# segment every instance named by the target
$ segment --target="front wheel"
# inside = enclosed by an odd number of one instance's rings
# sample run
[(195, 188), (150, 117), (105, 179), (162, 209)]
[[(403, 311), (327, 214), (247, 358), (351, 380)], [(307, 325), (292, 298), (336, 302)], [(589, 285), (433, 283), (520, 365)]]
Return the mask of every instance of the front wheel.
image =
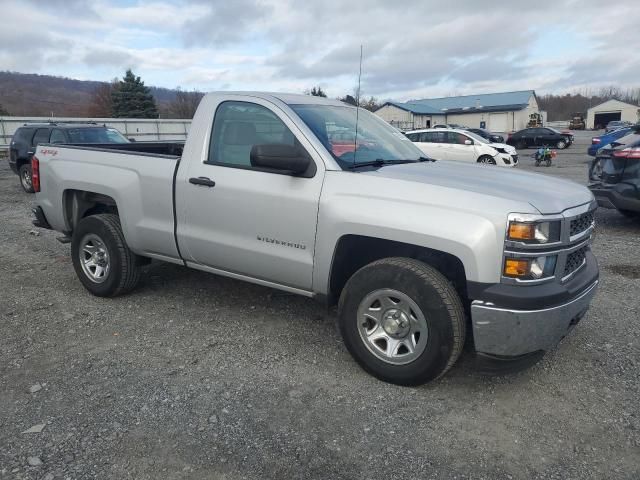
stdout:
[(563, 140), (559, 140), (556, 144), (556, 146), (558, 149), (562, 149), (567, 148), (567, 142)]
[(32, 180), (32, 170), (30, 164), (23, 164), (19, 170), (19, 174), (21, 185), (24, 191), (28, 193), (34, 193), (34, 190)]
[(85, 288), (94, 295), (104, 297), (112, 297), (128, 292), (136, 286), (140, 278), (139, 257), (132, 252), (127, 246), (118, 216), (113, 214), (99, 214), (84, 218), (79, 222), (73, 233), (71, 247), (71, 252), (74, 268), (79, 279)]
[(431, 266), (417, 260), (408, 258), (387, 258), (372, 263), (362, 268), (351, 277), (342, 292), (339, 304), (339, 325), (346, 347), (364, 370), (384, 381), (401, 385), (418, 385), (441, 377), (455, 362), (461, 353), (465, 337), (465, 317), (463, 305), (455, 289), (441, 273)]
[(496, 165), (496, 160), (492, 157), (489, 155), (483, 155), (479, 157), (477, 161), (478, 163), (485, 164)]

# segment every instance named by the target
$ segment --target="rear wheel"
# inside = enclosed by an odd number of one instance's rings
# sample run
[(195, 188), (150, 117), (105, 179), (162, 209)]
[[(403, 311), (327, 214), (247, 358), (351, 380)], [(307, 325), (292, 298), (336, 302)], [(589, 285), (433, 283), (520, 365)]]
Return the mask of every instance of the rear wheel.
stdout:
[(34, 193), (32, 181), (32, 172), (31, 165), (27, 163), (20, 166), (19, 173), (21, 185), (24, 191), (28, 193)]
[(367, 265), (353, 275), (343, 290), (339, 304), (339, 325), (346, 347), (364, 370), (384, 381), (401, 385), (419, 385), (440, 377), (455, 363), (461, 353), (465, 336), (465, 317), (462, 303), (455, 289), (441, 273), (429, 265), (411, 258), (386, 258)]
[(485, 164), (496, 165), (496, 162), (494, 158), (489, 155), (483, 155), (479, 157), (477, 161), (479, 163)]
[(525, 149), (526, 147), (526, 143), (524, 141), (520, 140), (516, 142), (516, 148), (519, 149)]
[(136, 287), (140, 277), (140, 257), (131, 252), (126, 243), (118, 216), (113, 214), (98, 214), (82, 219), (73, 233), (71, 251), (74, 268), (79, 279), (85, 288), (96, 296), (109, 297), (116, 296), (127, 292)]

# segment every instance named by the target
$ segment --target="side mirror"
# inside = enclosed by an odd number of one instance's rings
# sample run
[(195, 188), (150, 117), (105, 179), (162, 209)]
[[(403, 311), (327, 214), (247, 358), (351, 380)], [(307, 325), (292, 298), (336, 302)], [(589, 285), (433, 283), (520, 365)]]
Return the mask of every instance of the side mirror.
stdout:
[(252, 166), (256, 167), (276, 170), (297, 175), (305, 173), (308, 169), (311, 163), (311, 159), (297, 147), (285, 144), (262, 144), (253, 146), (250, 153), (250, 161)]
[(131, 142), (136, 142), (136, 139), (131, 137), (127, 139)]
[(473, 141), (469, 139), (468, 139), (466, 140), (465, 140), (464, 144), (467, 145), (473, 145)]

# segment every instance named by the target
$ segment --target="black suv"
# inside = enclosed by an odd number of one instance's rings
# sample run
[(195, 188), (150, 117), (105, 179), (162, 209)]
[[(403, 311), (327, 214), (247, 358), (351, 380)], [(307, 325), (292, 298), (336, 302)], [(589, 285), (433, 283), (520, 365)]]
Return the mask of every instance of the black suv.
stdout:
[(626, 216), (640, 218), (640, 125), (637, 125), (632, 133), (615, 141), (599, 150), (589, 170), (589, 188), (597, 200), (599, 205), (606, 208), (614, 208)]
[(549, 127), (537, 127), (524, 129), (509, 135), (506, 143), (519, 149), (530, 147), (538, 147), (542, 146), (555, 147), (562, 150), (572, 144), (574, 138), (571, 133), (564, 133)]
[(19, 175), (22, 187), (27, 193), (33, 193), (31, 177), (31, 159), (36, 149), (38, 144), (89, 144), (126, 143), (130, 142), (122, 134), (115, 129), (96, 124), (49, 123), (45, 124), (39, 124), (31, 123), (18, 128), (12, 138), (9, 149), (9, 164), (13, 172)]

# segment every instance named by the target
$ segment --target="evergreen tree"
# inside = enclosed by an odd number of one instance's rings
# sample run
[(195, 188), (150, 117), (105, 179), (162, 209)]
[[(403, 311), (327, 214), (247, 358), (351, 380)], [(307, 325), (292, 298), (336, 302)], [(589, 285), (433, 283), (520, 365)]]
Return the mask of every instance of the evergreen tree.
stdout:
[(322, 97), (327, 97), (326, 93), (324, 92), (320, 86), (316, 87), (315, 86), (310, 90), (306, 90), (304, 93), (308, 95)]
[(112, 93), (112, 116), (118, 118), (158, 118), (158, 113), (157, 106), (149, 88), (145, 86), (140, 77), (136, 77), (130, 69), (128, 69), (122, 81), (118, 82)]
[(8, 116), (10, 115), (9, 111), (6, 110), (2, 104), (0, 104), (0, 116)]

